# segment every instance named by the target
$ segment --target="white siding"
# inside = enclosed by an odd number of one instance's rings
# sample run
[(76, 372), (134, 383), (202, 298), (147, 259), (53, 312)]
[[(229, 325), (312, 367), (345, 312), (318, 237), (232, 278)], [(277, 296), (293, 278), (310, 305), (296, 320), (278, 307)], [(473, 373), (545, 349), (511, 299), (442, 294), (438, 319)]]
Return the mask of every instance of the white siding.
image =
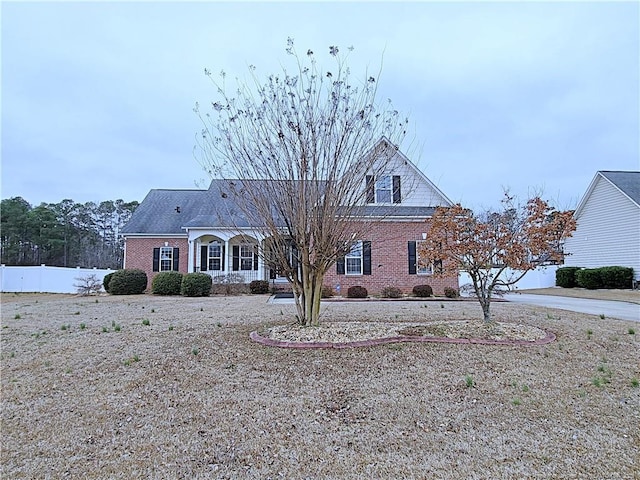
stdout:
[(565, 241), (565, 252), (569, 254), (565, 261), (565, 265), (584, 267), (617, 266), (633, 267), (635, 279), (640, 279), (640, 208), (616, 188), (607, 180), (598, 175), (592, 190), (576, 220), (578, 225), (572, 237)]
[(400, 175), (401, 179), (401, 204), (404, 206), (448, 206), (452, 204), (422, 173), (418, 171), (416, 167), (407, 160), (404, 159), (402, 155), (396, 154), (383, 171), (374, 172), (378, 175), (382, 174), (391, 175)]

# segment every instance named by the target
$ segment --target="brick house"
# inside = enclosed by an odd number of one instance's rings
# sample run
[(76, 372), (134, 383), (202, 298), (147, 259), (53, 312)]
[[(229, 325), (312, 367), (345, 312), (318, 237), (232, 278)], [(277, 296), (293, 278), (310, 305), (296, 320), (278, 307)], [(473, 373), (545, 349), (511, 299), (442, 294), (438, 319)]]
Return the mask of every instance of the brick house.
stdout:
[[(269, 266), (259, 254), (265, 246), (268, 240), (260, 229), (248, 224), (234, 207), (232, 199), (221, 193), (228, 187), (229, 180), (214, 179), (207, 190), (152, 189), (136, 210), (122, 232), (125, 242), (124, 268), (137, 268), (146, 272), (150, 280), (157, 272), (173, 270), (183, 272), (206, 272), (213, 277), (214, 282), (229, 281), (248, 283), (253, 280), (268, 280), (276, 284), (286, 285), (286, 279), (279, 277), (277, 271)], [(443, 294), (445, 287), (459, 288), (457, 276), (445, 277), (433, 277), (433, 265), (421, 267), (419, 243), (428, 235), (429, 221), (437, 206), (451, 206), (452, 202), (401, 152), (397, 150), (388, 173), (377, 178), (368, 174), (361, 188), (366, 189), (365, 204), (358, 207), (358, 215), (367, 218), (370, 224), (366, 238), (356, 239), (349, 254), (338, 260), (335, 267), (327, 273), (324, 284), (343, 294), (350, 286), (362, 285), (374, 296), (387, 286), (397, 287), (409, 294), (415, 285), (430, 284), (436, 294)]]

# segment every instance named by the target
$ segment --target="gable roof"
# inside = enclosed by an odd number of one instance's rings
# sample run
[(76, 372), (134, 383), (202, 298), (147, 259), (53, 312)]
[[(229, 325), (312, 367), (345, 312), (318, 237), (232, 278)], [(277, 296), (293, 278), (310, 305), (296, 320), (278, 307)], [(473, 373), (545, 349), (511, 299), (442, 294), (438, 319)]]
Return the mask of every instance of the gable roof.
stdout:
[[(207, 190), (161, 189), (152, 189), (134, 212), (131, 218), (121, 232), (124, 236), (131, 235), (151, 236), (158, 235), (186, 235), (186, 230), (201, 228), (250, 228), (251, 226), (234, 200), (234, 194), (226, 195), (234, 180), (213, 179)], [(384, 205), (363, 205), (355, 209), (354, 215), (376, 218), (421, 218), (432, 216), (435, 210), (434, 206)], [(448, 206), (453, 205), (450, 199), (435, 186), (417, 166), (410, 161), (397, 147), (393, 146), (397, 160), (409, 167), (414, 175), (440, 197), (436, 204)], [(239, 183), (251, 182), (253, 188), (260, 188), (260, 185), (270, 180), (235, 180)], [(391, 144), (385, 136), (376, 145), (385, 147)]]
[(640, 209), (640, 171), (598, 171), (594, 177), (587, 190), (578, 205), (574, 214), (575, 217), (578, 217), (584, 208), (586, 203), (599, 180), (605, 181), (619, 191)]

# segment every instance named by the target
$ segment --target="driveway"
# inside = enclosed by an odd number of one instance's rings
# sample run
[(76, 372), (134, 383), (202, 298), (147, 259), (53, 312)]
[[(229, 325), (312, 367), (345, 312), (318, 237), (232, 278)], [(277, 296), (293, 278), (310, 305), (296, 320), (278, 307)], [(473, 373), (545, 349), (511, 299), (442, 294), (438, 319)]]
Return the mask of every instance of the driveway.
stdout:
[(640, 305), (632, 303), (619, 301), (609, 301), (555, 296), (512, 293), (508, 293), (504, 298), (508, 301), (516, 303), (520, 303), (560, 309), (583, 313), (598, 315), (604, 314), (607, 317), (640, 322)]

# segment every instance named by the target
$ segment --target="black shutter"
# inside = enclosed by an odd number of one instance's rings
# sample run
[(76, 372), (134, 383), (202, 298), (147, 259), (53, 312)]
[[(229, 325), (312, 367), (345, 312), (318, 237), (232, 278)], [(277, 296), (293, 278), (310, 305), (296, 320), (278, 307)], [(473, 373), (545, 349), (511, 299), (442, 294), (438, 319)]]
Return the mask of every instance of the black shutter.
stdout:
[(371, 254), (371, 241), (362, 241), (363, 251), (363, 275), (371, 275), (372, 271)]
[(200, 272), (204, 272), (208, 271), (208, 246), (206, 245), (202, 245), (201, 248), (201, 253)]
[(221, 261), (221, 270), (224, 271), (225, 269), (225, 247), (223, 244), (221, 247), (221, 256), (222, 254)]
[(408, 241), (408, 256), (409, 274), (417, 274), (417, 262), (416, 241)]
[(253, 266), (253, 270), (256, 271), (258, 270), (258, 258), (259, 260), (258, 251), (258, 245), (255, 245), (254, 248)]
[(172, 267), (173, 271), (179, 271), (179, 248), (175, 247), (173, 249), (173, 263)]
[(160, 248), (154, 248), (153, 251), (153, 262), (152, 271), (157, 272), (159, 271), (159, 266)]
[(366, 202), (369, 203), (375, 203), (375, 183), (374, 176), (370, 175), (366, 175)]
[(232, 247), (232, 253), (233, 257), (232, 262), (232, 270), (234, 271), (238, 271), (240, 266), (240, 248), (237, 244)]
[(339, 257), (336, 262), (337, 274), (340, 275), (344, 275), (345, 273), (345, 257), (343, 256), (344, 257)]
[(401, 203), (401, 177), (396, 175), (392, 177), (393, 185), (393, 203)]

